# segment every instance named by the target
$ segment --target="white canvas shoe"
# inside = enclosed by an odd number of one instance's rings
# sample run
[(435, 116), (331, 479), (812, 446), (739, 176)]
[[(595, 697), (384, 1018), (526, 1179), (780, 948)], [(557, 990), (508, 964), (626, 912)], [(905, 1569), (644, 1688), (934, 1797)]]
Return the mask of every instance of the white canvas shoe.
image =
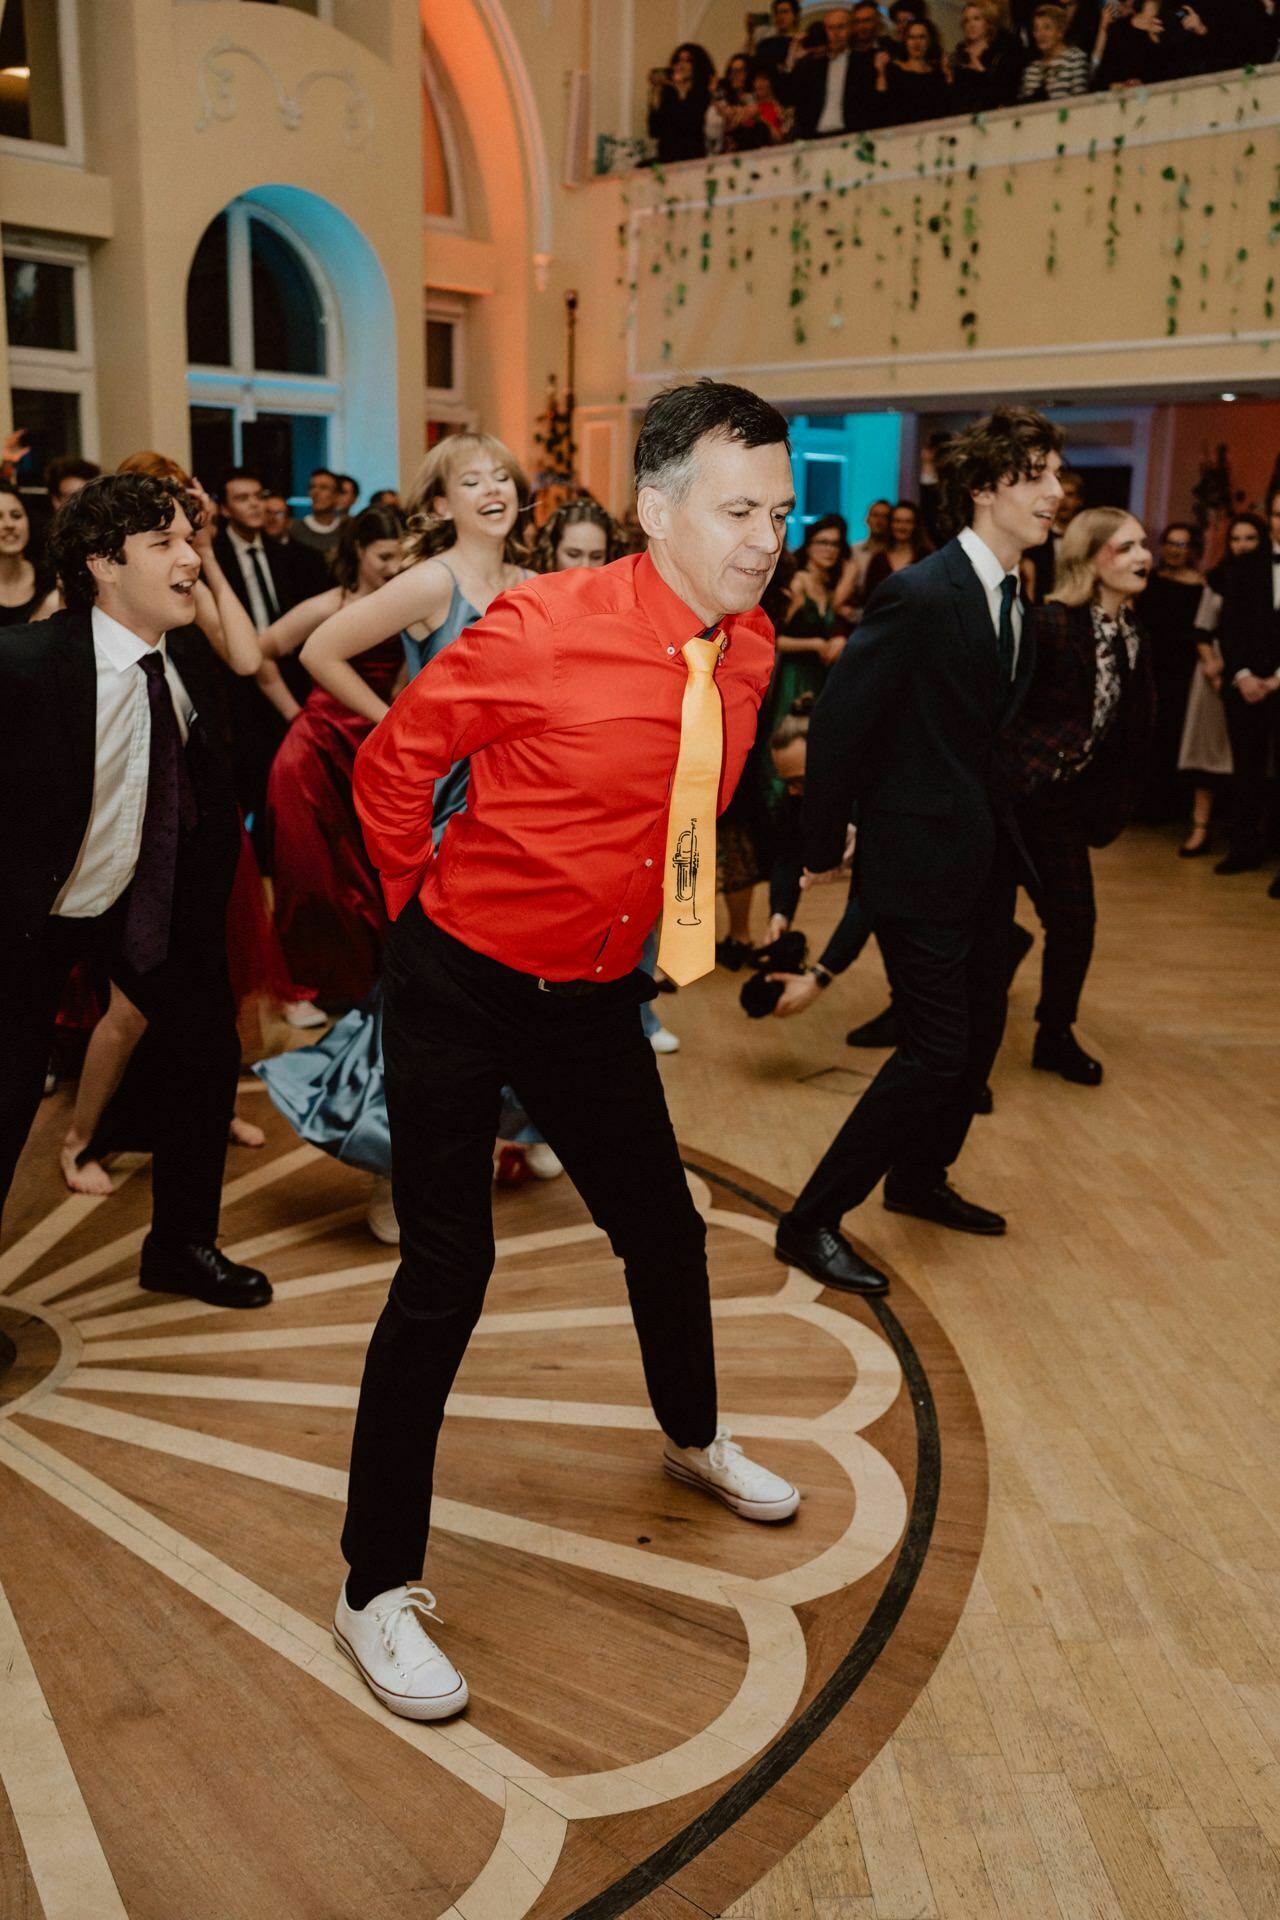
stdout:
[(394, 1205), (391, 1178), (377, 1176), (366, 1208), (366, 1222), (371, 1233), (383, 1244), (399, 1245), (400, 1231)]
[(544, 1142), (528, 1144), (525, 1148), (525, 1160), (530, 1171), (540, 1180), (550, 1180), (560, 1177), (564, 1172), (564, 1167), (550, 1146)]
[(801, 1497), (794, 1485), (747, 1457), (725, 1428), (720, 1428), (709, 1448), (678, 1449), (669, 1439), (665, 1441), (663, 1465), (668, 1475), (716, 1498), (740, 1516), (758, 1522), (770, 1523), (785, 1520), (795, 1514)]
[(452, 1717), (467, 1707), (469, 1697), (466, 1682), (421, 1626), (422, 1617), (439, 1622), (434, 1595), (422, 1586), (398, 1586), (375, 1597), (363, 1610), (355, 1610), (347, 1603), (345, 1582), (336, 1606), (333, 1631), (336, 1644), (346, 1654), (376, 1697), (390, 1710), (413, 1721), (432, 1721)]
[(655, 1053), (661, 1055), (668, 1055), (679, 1051), (681, 1043), (679, 1037), (665, 1027), (661, 1027), (650, 1036), (650, 1043)]

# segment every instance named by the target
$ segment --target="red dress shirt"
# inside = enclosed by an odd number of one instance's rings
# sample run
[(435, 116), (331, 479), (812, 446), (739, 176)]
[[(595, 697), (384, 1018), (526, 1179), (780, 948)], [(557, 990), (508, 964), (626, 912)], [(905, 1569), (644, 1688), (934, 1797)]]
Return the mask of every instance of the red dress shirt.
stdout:
[[(632, 969), (662, 906), (667, 815), (688, 669), (680, 649), (704, 624), (663, 581), (648, 555), (532, 579), (494, 601), (485, 614), (417, 675), (359, 750), (353, 779), (356, 805), (393, 920), (416, 892), (428, 917), (462, 943), (518, 971), (555, 980), (620, 978)], [(718, 811), (727, 806), (750, 750), (773, 663), (773, 629), (766, 615), (757, 609), (721, 622), (727, 643), (717, 670), (725, 735)], [(434, 858), (431, 828), (434, 784), (461, 758), (471, 758), (467, 806), (450, 820)]]

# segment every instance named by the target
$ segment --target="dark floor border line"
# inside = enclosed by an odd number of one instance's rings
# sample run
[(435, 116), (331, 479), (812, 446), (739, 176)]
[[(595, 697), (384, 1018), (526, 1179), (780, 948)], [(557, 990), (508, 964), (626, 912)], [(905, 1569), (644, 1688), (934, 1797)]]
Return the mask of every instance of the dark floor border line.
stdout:
[[(863, 1628), (833, 1674), (803, 1712), (739, 1780), (683, 1830), (607, 1888), (571, 1911), (566, 1920), (615, 1920), (682, 1870), (722, 1836), (780, 1781), (843, 1710), (883, 1652), (900, 1621), (923, 1570), (937, 1512), (942, 1466), (937, 1412), (927, 1374), (903, 1326), (884, 1299), (868, 1299), (898, 1359), (911, 1398), (917, 1433), (916, 1482), (908, 1523), (892, 1573)], [(779, 1209), (729, 1180), (686, 1162), (702, 1176), (779, 1218)]]

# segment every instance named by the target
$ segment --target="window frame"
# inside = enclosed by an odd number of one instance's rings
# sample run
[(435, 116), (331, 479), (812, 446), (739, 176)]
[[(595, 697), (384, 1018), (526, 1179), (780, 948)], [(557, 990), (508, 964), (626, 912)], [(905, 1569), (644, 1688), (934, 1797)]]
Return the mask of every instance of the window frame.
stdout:
[(59, 61), (65, 138), (63, 143), (27, 140), (11, 136), (0, 136), (0, 156), (9, 155), (83, 168), (85, 157), (84, 123), (81, 84), (80, 42), (77, 0), (56, 0)]
[[(424, 396), (432, 418), (451, 417), (445, 409), (465, 410), (467, 382), (467, 329), (468, 310), (464, 300), (434, 291), (426, 293), (423, 306)], [(448, 323), (453, 329), (453, 384), (447, 388), (434, 388), (425, 384), (426, 327), (429, 322)]]
[[(200, 405), (231, 411), (234, 458), (238, 465), (243, 456), (243, 428), (263, 413), (323, 415), (329, 422), (328, 461), (341, 466), (345, 451), (343, 340), (339, 308), (325, 270), (309, 246), (286, 221), (253, 200), (238, 197), (220, 211), (226, 219), (231, 362), (227, 368), (187, 361), (185, 388), (188, 408)], [(250, 220), (272, 228), (298, 255), (311, 279), (320, 304), (327, 369), (324, 375), (294, 374), (255, 368), (253, 350)]]
[(54, 235), (46, 236), (20, 229), (5, 229), (0, 250), (4, 257), (73, 269), (73, 307), (77, 345), (74, 350), (65, 350), (7, 346), (8, 388), (74, 394), (79, 397), (81, 455), (94, 461), (100, 457), (100, 443), (89, 252), (86, 244)]

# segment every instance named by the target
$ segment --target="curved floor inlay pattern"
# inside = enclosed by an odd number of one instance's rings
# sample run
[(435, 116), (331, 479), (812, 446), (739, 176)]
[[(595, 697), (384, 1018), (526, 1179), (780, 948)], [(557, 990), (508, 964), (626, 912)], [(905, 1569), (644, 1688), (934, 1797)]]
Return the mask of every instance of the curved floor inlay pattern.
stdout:
[[(0, 1321), (19, 1345), (19, 1363), (0, 1390), (0, 1675), (3, 1679), (0, 1781), (45, 1920), (97, 1914), (260, 1920), (287, 1875), (321, 1895), (326, 1913), (494, 1920), (661, 1909), (675, 1892), (715, 1913), (803, 1835), (883, 1744), (944, 1651), (975, 1568), (985, 1514), (985, 1451), (967, 1380), (935, 1322), (899, 1280), (887, 1307), (834, 1296), (772, 1258), (772, 1218), (783, 1196), (693, 1153), (689, 1186), (708, 1223), (722, 1404), (734, 1432), (804, 1487), (794, 1524), (754, 1530), (664, 1477), (617, 1265), (566, 1183), (498, 1197), (499, 1270), (445, 1423), (429, 1580), (441, 1598), (447, 1645), (471, 1680), (472, 1706), (462, 1721), (424, 1728), (388, 1716), (355, 1679), (328, 1635), (349, 1430), (364, 1346), (394, 1264), (363, 1232), (360, 1177), (293, 1147), (273, 1128), (273, 1156), (227, 1187), (226, 1236), (234, 1250), (269, 1264), (277, 1296), (267, 1311), (242, 1316), (140, 1294), (132, 1271), (149, 1201), (144, 1177), (103, 1208), (62, 1200), (0, 1259)], [(27, 1763), (50, 1785), (41, 1802), (13, 1786)]]

